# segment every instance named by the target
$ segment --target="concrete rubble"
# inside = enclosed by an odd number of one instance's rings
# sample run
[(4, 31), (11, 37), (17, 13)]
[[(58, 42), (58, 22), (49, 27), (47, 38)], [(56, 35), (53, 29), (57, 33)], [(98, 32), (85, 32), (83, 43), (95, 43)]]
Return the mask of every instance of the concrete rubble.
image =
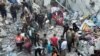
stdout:
[[(0, 17), (0, 56), (32, 56), (33, 55), (34, 56), (34, 50), (32, 49), (33, 50), (31, 55), (28, 54), (23, 51), (22, 52), (18, 52), (16, 49), (15, 39), (15, 35), (19, 32), (17, 31), (19, 27), (20, 29), (22, 27), (22, 23), (20, 19), (20, 18), (17, 19), (17, 20), (14, 24), (11, 20), (11, 16), (8, 12), (8, 17), (7, 15), (8, 19), (4, 22), (6, 23), (1, 23), (2, 22), (2, 18)], [(57, 26), (52, 29), (48, 29), (39, 31), (39, 34), (42, 38), (43, 36), (43, 34), (46, 33), (47, 35), (47, 39), (51, 39), (49, 38), (52, 37), (55, 32), (59, 38), (61, 37), (63, 30), (63, 28), (62, 27), (57, 25)], [(78, 20), (77, 17), (79, 16), (78, 12), (74, 12), (76, 13), (73, 13), (71, 18), (73, 19), (77, 19), (76, 21), (78, 21)], [(34, 3), (33, 4), (33, 8), (34, 10), (34, 7), (39, 14), (39, 9), (40, 9), (39, 5), (38, 5)], [(74, 52), (70, 53), (68, 53), (67, 56), (76, 56), (78, 55)], [(77, 5), (76, 3), (75, 6), (73, 3), (72, 5), (72, 2), (68, 0), (70, 4), (71, 3), (70, 7), (71, 6), (73, 6), (73, 4), (75, 7), (74, 7), (71, 9), (75, 10), (73, 9), (76, 7), (77, 8), (77, 6), (76, 5)], [(82, 15), (83, 14), (85, 13), (82, 9), (81, 11), (81, 6), (79, 9), (78, 7), (79, 13), (80, 11)], [(89, 10), (86, 14), (88, 15), (90, 13)], [(19, 15), (21, 14), (19, 13), (18, 12), (18, 17), (19, 17), (21, 17)], [(48, 27), (49, 28), (48, 24), (46, 27)], [(82, 4), (83, 8), (85, 5), (83, 6)], [(87, 11), (87, 9), (84, 10)], [(70, 18), (70, 16), (67, 17)], [(100, 34), (99, 32), (98, 36)], [(66, 6), (68, 5), (67, 3)], [(75, 11), (77, 10), (76, 8)]]

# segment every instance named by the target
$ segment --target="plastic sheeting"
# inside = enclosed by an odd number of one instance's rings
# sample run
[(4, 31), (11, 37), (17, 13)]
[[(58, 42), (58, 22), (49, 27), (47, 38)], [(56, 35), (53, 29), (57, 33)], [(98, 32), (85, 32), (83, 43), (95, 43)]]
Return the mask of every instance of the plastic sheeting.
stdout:
[(87, 25), (87, 27), (92, 27), (96, 25), (92, 22), (94, 21), (89, 20), (85, 20), (81, 26), (80, 29), (81, 31), (83, 29), (84, 25)]

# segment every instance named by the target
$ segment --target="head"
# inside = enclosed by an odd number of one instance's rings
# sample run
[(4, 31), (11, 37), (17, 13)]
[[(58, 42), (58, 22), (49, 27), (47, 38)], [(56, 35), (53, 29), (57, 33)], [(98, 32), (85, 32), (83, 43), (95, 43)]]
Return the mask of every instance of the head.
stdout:
[(69, 28), (70, 31), (73, 31), (73, 28)]
[(52, 35), (55, 36), (56, 36), (56, 34)]
[(44, 37), (48, 36), (46, 35), (48, 34), (44, 34)]
[(69, 12), (66, 10), (65, 8), (65, 12)]
[(58, 54), (57, 50), (54, 49), (52, 55), (53, 56), (58, 56)]
[(54, 56), (58, 56), (56, 52), (55, 52), (51, 55)]
[(62, 38), (60, 39), (64, 41), (66, 39)]
[(64, 37), (62, 34), (61, 39)]
[(24, 1), (26, 0), (22, 0)]
[(17, 33), (17, 36), (20, 36), (20, 33)]
[(77, 26), (76, 23), (73, 23), (73, 26)]
[(67, 25), (68, 25), (68, 23), (64, 24)]

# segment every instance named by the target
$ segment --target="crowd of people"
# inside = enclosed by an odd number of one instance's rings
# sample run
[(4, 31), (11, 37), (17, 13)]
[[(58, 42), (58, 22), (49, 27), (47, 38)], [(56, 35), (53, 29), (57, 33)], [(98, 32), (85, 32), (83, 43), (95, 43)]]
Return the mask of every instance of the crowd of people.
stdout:
[(75, 34), (73, 30), (73, 28), (72, 30), (71, 28), (67, 30), (66, 33), (66, 37), (65, 39), (62, 35), (60, 39), (55, 35), (57, 34), (55, 34), (48, 40), (47, 34), (43, 34), (45, 35), (42, 37), (37, 33), (34, 33), (33, 37), (32, 35), (31, 37), (26, 35), (27, 36), (22, 36), (22, 35), (18, 33), (18, 35), (16, 37), (16, 44), (19, 50), (22, 51), (22, 48), (24, 48), (29, 52), (27, 53), (31, 53), (32, 49), (31, 50), (32, 46), (34, 46), (35, 52), (35, 56), (37, 56), (37, 52), (40, 56), (44, 55), (42, 56), (52, 53), (52, 56), (54, 55), (55, 56), (55, 55), (60, 56), (61, 55), (62, 56), (66, 56), (66, 53), (67, 49), (69, 53), (70, 51), (71, 53), (72, 47), (74, 48), (76, 44), (75, 41), (76, 43), (75, 37), (74, 39), (75, 35)]
[[(51, 56), (66, 56), (66, 53), (68, 53), (72, 51), (72, 48), (76, 49), (73, 51), (78, 52), (77, 49), (78, 45), (78, 41), (82, 39), (85, 40), (91, 40), (87, 38), (83, 38), (86, 37), (89, 33), (90, 35), (90, 32), (86, 34), (83, 34), (83, 32), (80, 32), (80, 30), (77, 25), (76, 23), (72, 23), (72, 26), (67, 23), (63, 24), (64, 17), (63, 14), (62, 16), (63, 12), (62, 10), (53, 12), (53, 13), (48, 12), (47, 14), (47, 18), (42, 12), (38, 13), (34, 12), (33, 8), (32, 10), (32, 5), (31, 5), (27, 2), (24, 0), (23, 1), (21, 6), (20, 6), (17, 4), (11, 4), (10, 9), (9, 8), (12, 17), (12, 21), (14, 24), (17, 20), (18, 15), (17, 17), (18, 12), (20, 12), (21, 13), (20, 18), (23, 23), (23, 24), (22, 28), (18, 30), (18, 33), (15, 38), (16, 45), (19, 51), (23, 51), (24, 49), (27, 53), (31, 54), (31, 53), (34, 49), (34, 52), (35, 56), (46, 56), (51, 54)], [(42, 35), (44, 36), (42, 38), (41, 35), (37, 32), (45, 29), (42, 29), (45, 27), (43, 26), (47, 23), (44, 23), (48, 20), (49, 20), (49, 24), (50, 24), (54, 23), (51, 21), (55, 21), (57, 23), (53, 24), (56, 27), (55, 25), (59, 25), (63, 27), (62, 32), (63, 30), (63, 32), (60, 38), (57, 35), (57, 33), (53, 34), (53, 35), (49, 40), (47, 35), (46, 33)], [(4, 0), (0, 0), (0, 12), (3, 19), (4, 19), (3, 22), (7, 19), (7, 11), (5, 6), (7, 5), (3, 2), (2, 1)], [(59, 19), (60, 17), (61, 19), (61, 20)], [(66, 11), (65, 9), (64, 11)], [(91, 31), (90, 29), (89, 31)]]

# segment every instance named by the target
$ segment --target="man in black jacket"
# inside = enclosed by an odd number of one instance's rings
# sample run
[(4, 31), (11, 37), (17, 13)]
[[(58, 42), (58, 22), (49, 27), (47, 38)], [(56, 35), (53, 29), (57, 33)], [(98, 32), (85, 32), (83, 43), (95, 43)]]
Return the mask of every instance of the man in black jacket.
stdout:
[(68, 31), (69, 27), (67, 23), (62, 27), (64, 28), (62, 37), (64, 37), (64, 34)]
[(43, 28), (44, 16), (43, 14), (39, 14), (37, 17), (37, 21), (39, 25), (39, 28), (42, 29)]
[(12, 16), (13, 22), (15, 22), (17, 18), (17, 12), (16, 5), (14, 4), (12, 4), (10, 8), (10, 11)]

